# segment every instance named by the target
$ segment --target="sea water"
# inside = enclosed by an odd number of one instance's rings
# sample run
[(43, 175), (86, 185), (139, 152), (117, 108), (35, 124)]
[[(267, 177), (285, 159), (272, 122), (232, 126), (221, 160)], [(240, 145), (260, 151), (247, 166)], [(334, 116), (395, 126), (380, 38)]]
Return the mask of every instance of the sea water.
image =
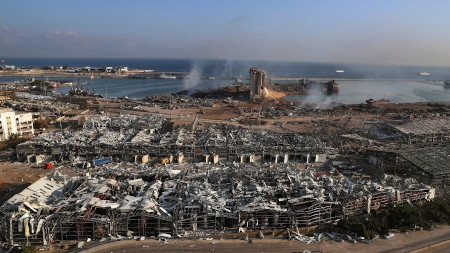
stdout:
[(379, 81), (360, 80), (356, 81), (337, 81), (340, 85), (339, 93), (328, 95), (324, 94), (322, 90), (313, 90), (307, 95), (298, 96), (298, 95), (287, 96), (285, 99), (326, 106), (334, 103), (339, 104), (356, 104), (365, 103), (366, 100), (371, 99), (386, 99), (393, 103), (418, 102), (437, 102), (450, 101), (450, 89), (444, 88), (442, 82), (401, 81)]
[[(5, 64), (23, 67), (60, 66), (80, 67), (87, 66), (93, 67), (126, 66), (132, 69), (150, 69), (162, 72), (194, 72), (199, 76), (249, 78), (249, 68), (256, 67), (265, 70), (268, 76), (281, 77), (327, 78), (382, 79), (415, 79), (416, 81), (337, 81), (340, 85), (340, 93), (328, 96), (319, 91), (314, 91), (306, 96), (289, 96), (288, 99), (306, 102), (329, 104), (333, 102), (347, 104), (364, 103), (366, 99), (387, 99), (393, 102), (415, 102), (450, 101), (450, 89), (443, 89), (443, 82), (433, 82), (433, 80), (445, 80), (450, 79), (450, 67), (368, 65), (356, 64), (322, 63), (291, 62), (255, 61), (209, 60), (166, 59), (94, 59), (72, 58), (8, 58)], [(70, 80), (74, 82), (89, 82), (82, 88), (88, 88), (105, 97), (120, 97), (125, 95), (131, 98), (143, 98), (157, 94), (187, 90), (192, 91), (231, 84), (234, 80), (208, 79), (200, 79), (192, 85), (192, 81), (188, 86), (185, 79), (138, 79), (116, 78), (85, 79), (67, 78), (49, 78), (49, 80)], [(26, 77), (0, 77), (0, 82), (10, 82), (22, 80)], [(71, 87), (62, 87), (56, 90), (62, 93), (67, 93)], [(430, 72), (431, 76), (421, 76), (416, 73), (423, 72)], [(345, 73), (336, 73), (336, 69), (342, 69)]]
[[(450, 79), (450, 67), (428, 66), (410, 66), (388, 65), (358, 64), (325, 63), (303, 62), (258, 61), (240, 60), (168, 59), (155, 59), (127, 58), (123, 59), (113, 58), (109, 59), (95, 58), (5, 58), (6, 62), (3, 64), (25, 67), (60, 66), (79, 67), (83, 67), (87, 66), (100, 68), (125, 66), (131, 69), (149, 69), (161, 72), (190, 72), (195, 69), (203, 76), (240, 77), (248, 77), (250, 67), (257, 67), (265, 71), (268, 76), (281, 77), (334, 78), (373, 79), (379, 78), (386, 79), (428, 79), (445, 80)], [(417, 74), (421, 72), (430, 72), (431, 76), (421, 76)], [(344, 73), (336, 73), (336, 70), (344, 70)]]
[[(117, 78), (101, 78), (99, 79), (80, 79), (80, 82), (87, 82), (87, 84), (83, 85), (83, 88), (93, 90), (104, 97), (121, 97), (125, 95), (131, 98), (137, 98), (139, 99), (163, 93), (175, 93), (186, 89), (185, 84), (183, 79), (139, 79)], [(224, 86), (229, 84), (233, 81), (227, 80), (216, 80), (202, 79), (193, 87), (187, 90), (190, 92), (194, 92), (196, 90), (211, 88), (219, 86)], [(57, 89), (58, 92), (67, 94), (71, 87), (62, 87)]]

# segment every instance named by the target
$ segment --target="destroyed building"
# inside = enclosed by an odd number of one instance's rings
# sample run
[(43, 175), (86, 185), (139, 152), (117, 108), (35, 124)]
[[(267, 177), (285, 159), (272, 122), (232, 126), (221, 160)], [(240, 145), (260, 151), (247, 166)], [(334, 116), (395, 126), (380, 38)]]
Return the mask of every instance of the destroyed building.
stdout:
[(394, 147), (375, 148), (371, 148), (366, 151), (367, 157), (370, 163), (376, 166), (382, 171), (415, 178), (419, 181), (435, 187), (438, 193), (444, 196), (450, 192), (450, 141), (437, 142), (421, 143), (410, 145), (398, 145)]
[(436, 188), (438, 194), (448, 194), (450, 183), (450, 159), (450, 119), (442, 118), (437, 119), (420, 119), (396, 121), (391, 123), (385, 122), (377, 122), (368, 124), (367, 131), (367, 137), (372, 139), (377, 145), (367, 148), (365, 152), (369, 162), (379, 168), (381, 171), (415, 178), (421, 182), (431, 185)]
[(334, 169), (323, 171), (315, 169), (300, 169), (294, 164), (261, 165), (226, 163), (219, 165), (199, 163), (153, 167), (145, 165), (100, 167), (97, 172), (71, 178), (67, 178), (56, 172), (42, 178), (8, 200), (0, 209), (0, 232), (4, 242), (24, 244), (49, 244), (72, 240), (103, 240), (108, 237), (156, 236), (160, 233), (188, 237), (204, 233), (215, 234), (230, 232), (281, 229), (293, 229), (300, 227), (336, 222), (344, 216), (366, 213), (384, 207), (388, 204), (429, 200), (434, 198), (434, 189), (418, 183), (413, 179), (404, 179), (388, 175), (377, 181), (364, 178), (348, 178)]
[(96, 116), (85, 122), (82, 131), (60, 132), (42, 134), (28, 141), (21, 144), (17, 147), (17, 155), (20, 161), (36, 162), (34, 158), (38, 156), (61, 161), (73, 161), (80, 157), (86, 160), (90, 160), (103, 157), (111, 157), (118, 161), (134, 161), (141, 156), (149, 156), (155, 158), (169, 157), (173, 156), (180, 162), (184, 156), (195, 161), (203, 161), (211, 157), (218, 157), (214, 160), (221, 160), (236, 161), (242, 163), (262, 162), (284, 163), (295, 161), (307, 163), (323, 161), (335, 154), (335, 150), (315, 137), (301, 135), (293, 133), (284, 134), (267, 131), (246, 130), (230, 126), (217, 124), (205, 129), (198, 129), (194, 131), (189, 131), (182, 128), (168, 131), (168, 122), (164, 117), (149, 114), (142, 116), (123, 115), (119, 117)]
[(450, 119), (444, 118), (439, 119), (422, 119), (408, 120), (390, 123), (388, 122), (377, 122), (372, 124), (368, 124), (367, 131), (369, 137), (385, 142), (387, 141), (392, 142), (397, 142), (410, 144), (431, 142), (450, 141)]
[(15, 95), (13, 90), (0, 90), (0, 106), (2, 106), (7, 102), (12, 101)]

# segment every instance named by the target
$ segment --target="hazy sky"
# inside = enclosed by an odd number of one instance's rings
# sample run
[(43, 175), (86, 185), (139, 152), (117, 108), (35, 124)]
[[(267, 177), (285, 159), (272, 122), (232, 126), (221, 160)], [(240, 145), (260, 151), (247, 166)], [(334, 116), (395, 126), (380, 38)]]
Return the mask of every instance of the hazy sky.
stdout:
[(450, 66), (450, 1), (380, 0), (376, 1), (348, 0), (273, 1), (249, 0), (201, 0), (117, 1), (111, 0), (41, 1), (0, 0), (0, 57), (86, 57), (173, 58), (204, 58), (331, 62)]

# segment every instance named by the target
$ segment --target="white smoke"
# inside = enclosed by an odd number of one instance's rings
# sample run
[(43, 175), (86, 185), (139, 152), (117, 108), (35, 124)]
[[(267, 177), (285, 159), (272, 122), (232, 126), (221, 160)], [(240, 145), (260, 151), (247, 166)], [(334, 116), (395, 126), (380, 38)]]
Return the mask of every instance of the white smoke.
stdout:
[(189, 74), (190, 75), (187, 75), (183, 81), (183, 89), (188, 91), (192, 91), (195, 87), (199, 85), (201, 76), (201, 70), (197, 63), (196, 65), (195, 63), (194, 63)]
[(225, 65), (221, 74), (222, 77), (233, 77), (233, 72), (232, 74), (233, 66), (233, 61), (229, 59), (227, 59)]
[(313, 108), (316, 109), (326, 109), (332, 107), (333, 101), (334, 103), (333, 96), (334, 95), (330, 95), (324, 94), (323, 90), (322, 85), (312, 85), (309, 90), (307, 96), (306, 94), (306, 98), (303, 99), (303, 103), (308, 104)]

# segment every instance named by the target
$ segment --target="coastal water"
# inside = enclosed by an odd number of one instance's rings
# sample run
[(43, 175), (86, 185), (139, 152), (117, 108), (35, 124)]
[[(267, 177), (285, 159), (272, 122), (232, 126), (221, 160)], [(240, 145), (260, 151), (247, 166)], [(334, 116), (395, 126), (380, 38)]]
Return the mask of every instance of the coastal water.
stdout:
[[(439, 80), (450, 79), (450, 67), (410, 66), (386, 65), (350, 64), (330, 63), (296, 62), (262, 61), (228, 60), (200, 60), (178, 59), (135, 59), (129, 58), (125, 59), (69, 58), (6, 58), (4, 64), (25, 67), (60, 66), (79, 67), (89, 66), (92, 67), (111, 67), (126, 66), (131, 69), (149, 69), (162, 72), (190, 72), (194, 71), (203, 76), (236, 77), (242, 76), (247, 78), (250, 67), (257, 67), (267, 72), (268, 76), (281, 77), (333, 78), (375, 79), (377, 78), (388, 79), (432, 79)], [(421, 76), (416, 73), (429, 72), (431, 76)], [(336, 73), (336, 70), (344, 70), (344, 73)]]
[[(120, 66), (126, 66), (133, 69), (152, 69), (164, 72), (191, 72), (198, 76), (237, 77), (248, 78), (249, 67), (257, 67), (266, 71), (269, 76), (282, 77), (338, 78), (373, 79), (414, 79), (418, 81), (337, 81), (340, 85), (340, 93), (329, 96), (323, 95), (321, 91), (314, 91), (307, 96), (290, 96), (289, 99), (321, 104), (340, 103), (347, 104), (364, 103), (366, 99), (387, 99), (393, 102), (407, 102), (450, 101), (450, 89), (444, 89), (442, 81), (436, 83), (432, 80), (445, 80), (450, 79), (450, 68), (446, 67), (393, 66), (373, 65), (360, 65), (325, 63), (284, 62), (256, 61), (197, 60), (153, 59), (67, 59), (12, 58), (6, 60), (9, 65), (38, 67), (43, 66), (60, 66), (64, 65), (74, 67), (89, 66), (93, 67)], [(206, 79), (199, 79), (194, 82), (181, 79), (151, 79), (103, 78), (99, 79), (49, 78), (49, 80), (71, 80), (75, 82), (88, 82), (82, 87), (96, 90), (94, 91), (105, 97), (120, 97), (125, 95), (131, 98), (143, 98), (156, 94), (186, 90), (191, 91), (230, 84), (234, 80)], [(0, 77), (0, 83), (22, 80), (26, 77)], [(70, 87), (60, 87), (57, 92), (67, 93)], [(421, 76), (416, 73), (425, 71), (430, 72), (431, 76)], [(335, 69), (343, 69), (345, 73), (336, 73)]]
[(322, 90), (312, 90), (307, 96), (301, 96), (295, 95), (286, 97), (286, 99), (308, 103), (314, 103), (320, 106), (327, 106), (333, 103), (342, 104), (354, 104), (365, 103), (365, 101), (372, 98), (376, 100), (381, 99), (386, 99), (393, 103), (416, 102), (437, 102), (450, 101), (450, 89), (443, 88), (443, 82), (398, 81), (370, 81), (339, 81), (340, 87), (339, 94), (325, 95)]
[[(125, 95), (131, 98), (145, 98), (145, 97), (163, 93), (168, 93), (172, 92), (175, 93), (184, 90), (194, 91), (198, 89), (205, 89), (229, 84), (233, 81), (227, 80), (210, 80), (206, 79), (200, 80), (195, 87), (193, 87), (189, 90), (182, 79), (143, 79), (104, 78), (100, 79), (91, 80), (87, 79), (81, 79), (80, 82), (89, 82), (82, 87), (93, 90), (104, 97), (121, 97)], [(68, 93), (70, 87), (62, 87), (56, 90), (62, 93)]]

